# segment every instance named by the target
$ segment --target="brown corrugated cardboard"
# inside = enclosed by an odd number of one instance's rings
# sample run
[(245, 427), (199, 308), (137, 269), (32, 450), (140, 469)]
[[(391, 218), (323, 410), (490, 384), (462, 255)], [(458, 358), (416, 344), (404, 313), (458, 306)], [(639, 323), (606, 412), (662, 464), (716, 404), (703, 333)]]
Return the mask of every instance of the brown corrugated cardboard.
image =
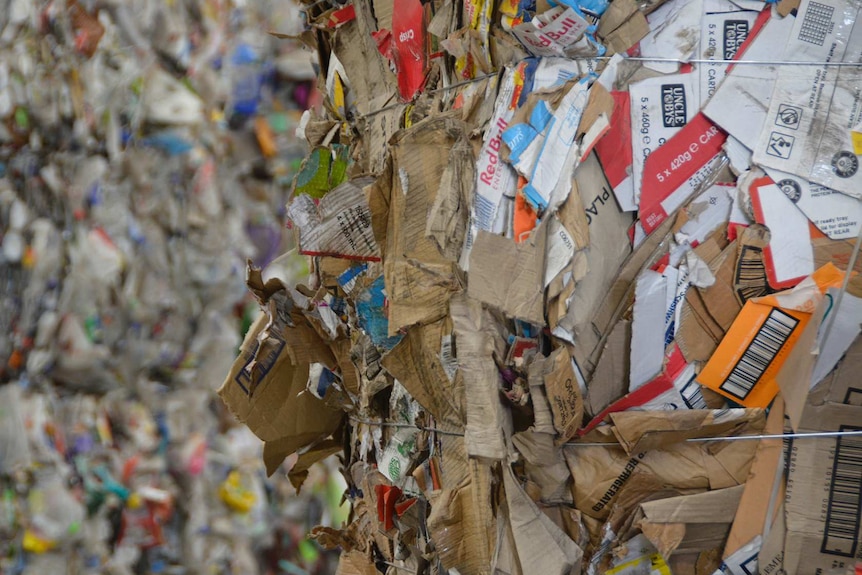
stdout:
[(495, 329), (492, 315), (477, 301), (462, 294), (452, 298), (451, 310), (458, 348), (460, 352), (459, 368), (464, 379), (466, 415), (465, 442), (469, 455), (490, 460), (504, 460), (507, 456), (506, 435), (511, 433), (511, 413), (503, 407), (499, 384), (499, 375), (493, 359), (495, 351)]
[(553, 434), (544, 433), (536, 431), (525, 431), (513, 435), (512, 440), (513, 444), (523, 457), (525, 471), (529, 480), (538, 486), (541, 499), (549, 501), (564, 501), (571, 498), (568, 482), (571, 477), (562, 457), (561, 448), (555, 444)]
[(697, 494), (666, 498), (642, 503), (639, 509), (643, 516), (639, 524), (644, 533), (666, 558), (675, 553), (688, 553), (705, 551), (722, 546), (735, 516), (744, 487), (741, 485)]
[(588, 373), (595, 369), (587, 364), (586, 360), (593, 346), (598, 344), (601, 331), (597, 333), (589, 323), (599, 303), (606, 296), (606, 287), (617, 273), (619, 267), (632, 251), (627, 238), (627, 231), (632, 221), (631, 215), (620, 211), (595, 155), (591, 154), (579, 167), (575, 175), (575, 181), (587, 218), (589, 229), (590, 246), (587, 251), (589, 273), (577, 284), (565, 318), (560, 320), (560, 326), (572, 334), (578, 345), (576, 353), (579, 367)]
[(457, 569), (460, 573), (474, 575), (490, 574), (491, 554), (496, 545), (494, 523), (489, 503), (491, 499), (490, 494), (491, 477), (489, 468), (482, 463), (470, 462), (470, 478), (468, 482), (454, 489), (445, 489), (437, 494), (431, 502), (431, 513), (427, 520), (429, 530), (436, 545), (436, 551), (446, 569)]
[(553, 523), (526, 495), (519, 485), (510, 468), (506, 465), (503, 471), (503, 480), (515, 544), (522, 572), (526, 575), (536, 575), (553, 574), (566, 575), (580, 570), (583, 551), (569, 536)]
[(356, 17), (338, 28), (332, 38), (332, 54), (337, 57), (347, 74), (351, 89), (354, 94), (354, 102), (361, 114), (366, 115), (372, 110), (371, 105), (377, 96), (396, 94), (396, 78), (383, 58), (378, 51), (371, 33), (376, 30), (371, 3), (361, 3), (356, 6)]
[[(784, 500), (782, 469), (778, 466), (782, 459), (783, 446), (781, 439), (762, 439), (759, 443), (750, 472), (744, 488), (732, 527), (725, 545), (723, 555), (725, 559), (759, 536), (765, 534), (774, 520), (777, 503)], [(765, 435), (781, 434), (784, 424), (783, 399), (779, 397), (770, 409), (764, 430)], [(773, 509), (773, 516), (769, 516), (769, 509)]]
[(859, 381), (858, 375), (862, 369), (862, 339), (857, 337), (837, 366), (836, 369), (814, 387), (809, 394), (809, 402), (815, 405), (819, 405), (825, 402), (862, 406), (862, 386)]
[(611, 430), (627, 453), (631, 455), (656, 449), (663, 449), (690, 438), (729, 435), (734, 435), (745, 427), (750, 432), (762, 429), (765, 415), (763, 410), (751, 409), (717, 412), (710, 410), (677, 410), (664, 412), (644, 411), (627, 411), (609, 414), (612, 424)]
[(399, 344), (382, 359), (381, 365), (393, 376), (401, 382), (416, 401), (434, 417), (442, 429), (462, 432), (466, 419), (466, 412), (464, 404), (463, 375), (460, 371), (452, 380), (448, 378), (443, 368), (439, 354), (441, 339), (451, 332), (451, 322), (447, 320), (442, 321), (411, 330)]
[[(862, 541), (862, 499), (862, 476), (859, 472), (862, 449), (862, 438), (856, 437), (825, 438), (793, 441), (790, 449), (787, 486), (786, 513), (786, 534), (784, 548), (783, 567), (787, 573), (822, 573), (826, 575), (845, 575), (854, 571)], [(862, 407), (839, 404), (825, 404), (821, 406), (806, 406), (800, 425), (800, 430), (819, 431), (859, 430), (862, 426)]]
[[(311, 289), (278, 283), (254, 287), (272, 315), (290, 294), (288, 343), (293, 387), (316, 391), (322, 363), (335, 374), (322, 406), (339, 405), (347, 415), (344, 426), (318, 430), (293, 474), (299, 482), (308, 462), (341, 440), (354, 515), (346, 529), (319, 532), (352, 552), (345, 563), (359, 573), (369, 558), (408, 573), (611, 573), (740, 574), (763, 549), (762, 571), (775, 570), (786, 539), (784, 566), (805, 574), (824, 567), (808, 531), (824, 530), (805, 506), (821, 503), (828, 453), (820, 453), (816, 470), (792, 459), (786, 503), (779, 442), (737, 437), (782, 432), (785, 412), (795, 428), (827, 429), (828, 422), (803, 423), (814, 402), (824, 409), (851, 390), (856, 354), (855, 300), (848, 299), (834, 335), (818, 334), (828, 301), (836, 302), (842, 272), (827, 263), (847, 266), (854, 246), (846, 241), (824, 241), (810, 224), (805, 175), (771, 181), (751, 158), (774, 165), (762, 142), (774, 130), (786, 135), (806, 112), (768, 99), (770, 77), (791, 77), (785, 64), (761, 65), (753, 102), (742, 101), (739, 66), (728, 66), (758, 37), (757, 58), (766, 58), (764, 45), (807, 42), (789, 34), (804, 28), (804, 38), (832, 37), (804, 19), (839, 0), (805, 1), (782, 21), (774, 8), (745, 0), (692, 3), (615, 0), (594, 13), (564, 4), (444, 0), (355, 3), (337, 7), (325, 1), (308, 5), (318, 38), (327, 117), (309, 114), (306, 135), (316, 147), (308, 163), (332, 153), (349, 160), (347, 185), (291, 199), (288, 209), (299, 229), (301, 250), (327, 233), (326, 216), (345, 192), (369, 225), (342, 233), (337, 255), (376, 261), (347, 266), (323, 259), (309, 266)], [(797, 245), (823, 269), (775, 281)], [(774, 338), (797, 325), (767, 323), (773, 310), (786, 308), (801, 325), (792, 340)], [(298, 440), (269, 431), (266, 455), (285, 453)], [(853, 159), (844, 153), (834, 163), (851, 176)], [(835, 522), (850, 501), (840, 485)], [(848, 74), (824, 67), (824, 91), (832, 78)], [(597, 142), (614, 187), (591, 149)], [(795, 290), (774, 294), (769, 282), (790, 286)], [(813, 373), (826, 381), (809, 395)], [(739, 115), (725, 111), (739, 94)], [(728, 381), (738, 386), (736, 396), (721, 387)]]
[(629, 481), (637, 478), (637, 473), (644, 473), (657, 478), (666, 485), (679, 489), (696, 490), (718, 489), (743, 484), (746, 478), (753, 454), (756, 448), (756, 442), (738, 441), (728, 444), (715, 454), (702, 445), (682, 443), (669, 449), (651, 451), (630, 456), (620, 447), (567, 447), (564, 451), (574, 482), (574, 494), (576, 507), (591, 516), (600, 519), (607, 518), (618, 491)]
[(393, 160), (392, 176), (394, 183), (390, 197), (387, 253), (392, 254), (384, 264), (387, 294), (389, 301), (389, 331), (392, 336), (401, 328), (417, 323), (438, 320), (446, 314), (449, 295), (461, 289), (461, 281), (454, 261), (442, 256), (435, 242), (425, 235), (429, 211), (434, 204), (440, 185), (440, 177), (449, 161), (450, 148), (464, 133), (465, 126), (449, 114), (430, 117), (397, 134), (391, 141)]
[(583, 416), (583, 401), (572, 365), (572, 360), (565, 348), (560, 348), (549, 356), (546, 363), (550, 368), (544, 375), (544, 383), (553, 416), (554, 426), (559, 437), (557, 443), (563, 443), (573, 437), (580, 426)]
[(285, 456), (333, 432), (342, 417), (342, 412), (327, 408), (324, 402), (305, 392), (308, 378), (308, 363), (293, 363), (282, 332), (289, 328), (281, 320), (273, 320), (262, 314), (255, 322), (244, 340), (240, 355), (218, 393), (234, 415), (264, 441), (278, 441)]
[(629, 353), (631, 337), (631, 322), (622, 319), (613, 328), (605, 344), (604, 348), (592, 377), (585, 400), (585, 408), (590, 416), (596, 416), (610, 404), (624, 395), (628, 389), (629, 373)]
[(470, 259), (470, 280), (468, 286), (468, 294), (473, 298), (506, 313), (508, 316), (539, 324), (544, 323), (543, 308), (543, 282), (544, 260), (547, 226), (543, 224), (533, 232), (527, 240), (517, 245), (511, 240), (482, 231), (476, 237)]

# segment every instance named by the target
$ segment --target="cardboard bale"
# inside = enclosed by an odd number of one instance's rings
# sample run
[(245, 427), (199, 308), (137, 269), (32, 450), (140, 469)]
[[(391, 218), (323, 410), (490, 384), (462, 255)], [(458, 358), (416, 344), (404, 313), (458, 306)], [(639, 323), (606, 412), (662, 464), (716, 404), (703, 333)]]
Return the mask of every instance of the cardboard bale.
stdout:
[[(327, 118), (316, 117), (308, 132), (320, 173), (317, 187), (292, 199), (287, 209), (304, 255), (362, 262), (348, 267), (317, 261), (308, 288), (284, 284), (287, 294), (302, 294), (283, 337), (288, 351), (306, 341), (279, 369), (294, 378), (289, 388), (317, 390), (323, 366), (335, 377), (320, 406), (339, 405), (346, 414), (343, 430), (349, 499), (364, 509), (343, 532), (375, 526), (344, 562), (359, 572), (371, 548), (394, 568), (413, 572), (508, 573), (744, 573), (763, 551), (763, 565), (799, 566), (800, 573), (827, 567), (804, 530), (829, 533), (829, 549), (857, 553), (834, 536), (856, 510), (841, 482), (833, 514), (817, 521), (800, 511), (805, 493), (840, 456), (818, 452), (818, 468), (792, 463), (784, 477), (778, 445), (760, 434), (782, 434), (785, 414), (795, 431), (830, 428), (811, 414), (848, 393), (862, 316), (857, 279), (849, 269), (860, 218), (853, 200), (862, 128), (852, 94), (862, 36), (853, 2), (803, 0), (794, 12), (745, 0), (591, 3), (410, 1), (309, 8), (317, 23)], [(266, 405), (238, 413), (285, 449), (298, 442), (253, 419), (278, 420), (283, 407)], [(331, 446), (333, 428), (320, 417), (295, 475)], [(296, 405), (311, 398), (281, 388), (273, 403)], [(798, 445), (836, 440), (854, 450), (853, 435), (834, 439), (799, 439)], [(798, 86), (788, 56), (806, 64)], [(261, 359), (246, 350), (249, 378)]]

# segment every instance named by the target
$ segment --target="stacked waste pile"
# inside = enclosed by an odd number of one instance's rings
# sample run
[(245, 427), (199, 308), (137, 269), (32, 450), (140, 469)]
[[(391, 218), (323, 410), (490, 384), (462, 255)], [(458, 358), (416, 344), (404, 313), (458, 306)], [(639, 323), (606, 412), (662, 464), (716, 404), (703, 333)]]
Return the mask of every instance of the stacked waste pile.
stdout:
[(760, 2), (749, 0), (505, 0), (357, 0), (306, 3), (309, 26), (300, 39), (317, 51), (323, 107), (306, 113), (298, 129), (311, 145), (286, 210), (298, 247), (264, 268), (249, 266), (247, 284), (265, 312), (252, 327), (219, 393), (234, 414), (265, 442), (264, 463), (273, 473), (285, 458), (299, 456), (290, 476), (298, 489), (311, 464), (338, 452), (353, 511), (342, 529), (319, 527), (312, 534), (321, 544), (343, 550), (338, 573), (679, 574), (747, 573), (836, 574), (859, 573), (862, 408), (855, 374), (862, 357), (862, 280), (854, 274), (860, 228), (862, 33), (858, 3), (845, 0)]
[(282, 219), (290, 181), (307, 149), (292, 133), (314, 93), (312, 55), (264, 33), (271, 24), (301, 25), (295, 4), (248, 2), (237, 8), (222, 2), (109, 2), (12, 0), (0, 9), (0, 268), (3, 284), (0, 319), (0, 573), (37, 575), (71, 573), (227, 573), (326, 572), (329, 559), (303, 537), (307, 529), (332, 515), (330, 477), (321, 468), (311, 479), (320, 502), (292, 497), (286, 477), (265, 481), (260, 440), (230, 418), (214, 394), (256, 312), (243, 287), (245, 260), (266, 264), (290, 244)]

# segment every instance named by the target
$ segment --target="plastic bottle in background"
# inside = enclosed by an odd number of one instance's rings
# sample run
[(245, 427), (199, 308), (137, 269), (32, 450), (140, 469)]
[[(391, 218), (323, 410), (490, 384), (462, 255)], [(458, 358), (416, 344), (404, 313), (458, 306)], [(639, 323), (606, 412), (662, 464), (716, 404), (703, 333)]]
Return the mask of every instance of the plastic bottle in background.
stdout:
[(263, 75), (263, 67), (257, 51), (251, 44), (241, 41), (235, 47), (230, 56), (228, 64), (231, 89), (231, 100), (229, 108), (233, 113), (245, 116), (251, 116), (256, 113), (259, 105)]

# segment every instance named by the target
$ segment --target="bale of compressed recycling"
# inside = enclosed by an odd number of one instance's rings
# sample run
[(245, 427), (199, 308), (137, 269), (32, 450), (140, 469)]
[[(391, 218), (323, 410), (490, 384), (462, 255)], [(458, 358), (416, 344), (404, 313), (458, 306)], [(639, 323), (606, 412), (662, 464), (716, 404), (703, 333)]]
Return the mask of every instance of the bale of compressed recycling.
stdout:
[[(264, 459), (271, 474), (297, 453), (303, 469), (338, 450), (352, 513), (342, 528), (320, 527), (311, 534), (323, 545), (342, 551), (339, 573), (587, 574), (852, 573), (860, 568), (860, 408), (849, 373), (859, 358), (860, 299), (856, 237), (862, 233), (858, 167), (862, 138), (859, 91), (862, 33), (857, 4), (845, 0), (760, 2), (747, 0), (602, 1), (378, 0), (307, 3), (303, 41), (317, 53), (323, 105), (305, 112), (299, 132), (310, 146), (285, 209), (297, 248), (269, 267), (249, 265), (247, 285), (264, 310), (219, 392), (231, 411), (265, 442)], [(305, 255), (309, 273), (294, 266)]]

